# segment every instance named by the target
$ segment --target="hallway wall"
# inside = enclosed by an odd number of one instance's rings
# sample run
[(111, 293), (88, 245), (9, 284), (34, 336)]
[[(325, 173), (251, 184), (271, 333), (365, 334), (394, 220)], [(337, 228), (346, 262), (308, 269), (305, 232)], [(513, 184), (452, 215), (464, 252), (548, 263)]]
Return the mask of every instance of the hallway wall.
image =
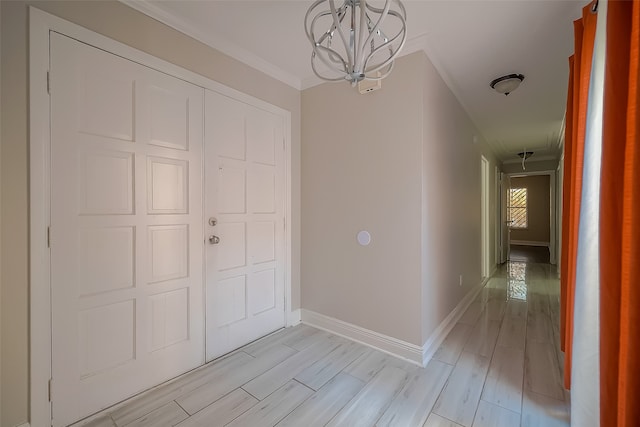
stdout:
[(534, 242), (542, 244), (549, 244), (550, 240), (550, 179), (549, 175), (535, 175), (523, 177), (511, 177), (511, 188), (527, 188), (527, 195), (528, 225), (527, 229), (520, 229), (512, 228), (510, 238), (512, 242), (515, 241)]
[[(362, 95), (345, 84), (325, 84), (303, 91), (302, 96), (302, 289), (302, 307), (421, 347), (435, 329), (473, 287), (481, 282), (481, 244), (480, 157), (482, 153), (490, 160), (490, 171), (494, 170), (497, 161), (480, 137), (466, 113), (423, 51), (397, 59), (393, 73), (383, 81), (381, 90)], [(356, 233), (363, 229), (372, 233), (371, 246), (362, 247), (356, 243)], [(495, 176), (491, 173), (490, 218), (496, 216)], [(489, 254), (491, 265), (495, 265), (495, 248), (492, 243)], [(489, 237), (495, 235), (495, 221), (490, 221)], [(461, 274), (464, 286), (459, 285)]]

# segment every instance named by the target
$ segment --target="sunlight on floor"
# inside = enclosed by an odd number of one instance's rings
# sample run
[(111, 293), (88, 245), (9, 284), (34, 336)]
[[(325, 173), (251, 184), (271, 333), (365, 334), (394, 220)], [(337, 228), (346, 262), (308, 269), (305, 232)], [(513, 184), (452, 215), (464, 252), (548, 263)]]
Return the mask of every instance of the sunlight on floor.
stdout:
[(526, 277), (527, 263), (521, 262), (509, 262), (507, 265), (507, 271), (508, 299), (513, 299), (525, 301), (527, 300), (527, 288)]

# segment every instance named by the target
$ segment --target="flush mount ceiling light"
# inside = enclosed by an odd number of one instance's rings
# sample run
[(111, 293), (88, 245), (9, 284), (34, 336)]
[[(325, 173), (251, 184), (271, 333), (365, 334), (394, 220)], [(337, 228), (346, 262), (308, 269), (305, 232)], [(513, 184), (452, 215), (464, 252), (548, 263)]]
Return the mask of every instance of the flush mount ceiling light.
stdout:
[(498, 78), (493, 80), (490, 84), (491, 88), (492, 88), (498, 92), (504, 94), (505, 96), (510, 94), (512, 91), (516, 90), (524, 79), (524, 75), (520, 74), (510, 74)]
[[(317, 0), (310, 7), (305, 16), (305, 28), (306, 34), (313, 47), (311, 62), (312, 69), (319, 78), (328, 81), (337, 81), (348, 80), (354, 87), (360, 80), (380, 80), (387, 76), (393, 68), (394, 60), (404, 45), (406, 38), (406, 11), (400, 0), (385, 0), (382, 8), (374, 7), (365, 0), (346, 0), (338, 1), (338, 7), (335, 0)], [(381, 29), (384, 21), (386, 30)]]

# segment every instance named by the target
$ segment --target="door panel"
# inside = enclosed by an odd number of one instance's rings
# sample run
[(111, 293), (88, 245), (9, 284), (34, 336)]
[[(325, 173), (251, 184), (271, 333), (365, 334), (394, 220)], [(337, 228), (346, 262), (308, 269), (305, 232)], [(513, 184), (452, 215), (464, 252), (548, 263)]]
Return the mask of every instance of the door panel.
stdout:
[(207, 361), (212, 359), (284, 326), (284, 176), (283, 117), (210, 91), (205, 92), (205, 216), (215, 218), (217, 225), (205, 225), (208, 235), (219, 237), (219, 244), (207, 244), (206, 254), (207, 326)]
[(202, 277), (202, 193), (203, 89), (60, 35), (51, 33), (51, 265), (53, 413), (54, 426), (66, 425), (204, 363), (204, 325)]

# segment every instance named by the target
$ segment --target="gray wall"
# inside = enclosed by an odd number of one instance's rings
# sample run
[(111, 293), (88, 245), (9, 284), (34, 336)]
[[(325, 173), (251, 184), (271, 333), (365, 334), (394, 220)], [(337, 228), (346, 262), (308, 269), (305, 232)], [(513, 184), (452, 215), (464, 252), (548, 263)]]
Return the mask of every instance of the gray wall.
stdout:
[(40, 2), (18, 1), (1, 1), (1, 89), (2, 94), (1, 119), (1, 229), (2, 240), (0, 245), (2, 270), (0, 278), (1, 320), (1, 386), (0, 425), (9, 427), (21, 424), (28, 419), (29, 302), (28, 259), (28, 86), (28, 5), (33, 5), (45, 11), (90, 29), (106, 36), (288, 110), (292, 113), (292, 216), (291, 221), (293, 236), (292, 307), (298, 309), (300, 297), (299, 287), (300, 191), (300, 92), (249, 67), (116, 1), (44, 1)]
[(550, 175), (533, 175), (535, 176), (517, 177), (511, 177), (511, 188), (527, 188), (527, 197), (528, 225), (527, 229), (511, 229), (510, 237), (511, 241), (525, 241), (545, 243), (550, 243)]

